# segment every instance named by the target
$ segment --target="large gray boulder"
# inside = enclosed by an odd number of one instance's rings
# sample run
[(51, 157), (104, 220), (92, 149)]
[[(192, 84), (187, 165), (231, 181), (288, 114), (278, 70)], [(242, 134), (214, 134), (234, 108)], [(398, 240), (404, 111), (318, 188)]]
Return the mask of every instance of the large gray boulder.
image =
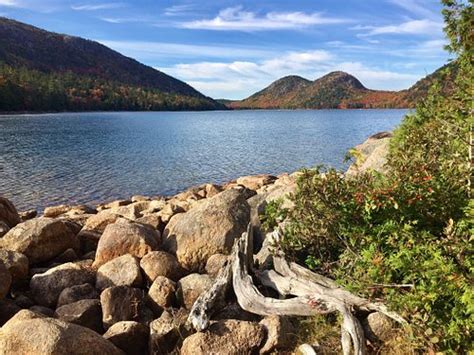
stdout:
[(172, 306), (173, 302), (175, 298), (176, 287), (176, 283), (171, 280), (167, 278), (162, 276), (158, 276), (154, 281), (149, 290), (148, 295), (148, 302), (155, 314), (159, 314), (162, 310)]
[(389, 150), (389, 145), (392, 134), (391, 132), (381, 132), (370, 137), (364, 142), (354, 148), (356, 161), (350, 166), (346, 173), (346, 176), (353, 176), (363, 172), (371, 170), (383, 173), (387, 173), (387, 166), (386, 168), (387, 157)]
[(59, 255), (69, 248), (78, 248), (78, 241), (74, 232), (67, 223), (60, 220), (47, 218), (37, 218), (20, 223), (10, 230), (4, 237), (0, 239), (0, 249), (16, 251), (21, 253), (28, 257), (30, 264), (38, 263), (48, 261)]
[(103, 320), (104, 327), (107, 329), (114, 324), (121, 321), (136, 321), (145, 324), (149, 324), (154, 317), (153, 313), (146, 305), (146, 301), (145, 294), (143, 290), (126, 286), (117, 286), (105, 289), (100, 296), (100, 301), (102, 306)]
[(97, 271), (96, 288), (100, 290), (113, 286), (124, 286), (141, 287), (143, 282), (140, 266), (137, 258), (129, 254), (124, 255), (109, 261), (101, 266)]
[(33, 296), (38, 304), (48, 307), (55, 307), (59, 296), (64, 289), (77, 285), (95, 282), (95, 274), (87, 264), (81, 263), (66, 263), (50, 269), (44, 273), (36, 274), (33, 276), (30, 282), (30, 289)]
[(103, 336), (106, 339), (112, 342), (116, 346), (122, 350), (128, 355), (139, 355), (146, 354), (148, 348), (149, 328), (146, 326), (140, 323), (132, 321), (122, 321), (111, 326)]
[(226, 320), (214, 323), (204, 332), (199, 332), (192, 335), (185, 339), (181, 348), (181, 354), (185, 355), (224, 354), (229, 355), (250, 354), (257, 353), (265, 338), (265, 331), (263, 326), (257, 323), (235, 320)]
[(259, 324), (263, 326), (266, 330), (267, 336), (264, 346), (260, 349), (260, 353), (267, 353), (285, 351), (293, 349), (297, 341), (297, 329), (291, 320), (285, 316), (271, 315), (273, 316), (268, 316), (261, 320)]
[(58, 307), (56, 310), (55, 315), (58, 319), (83, 326), (93, 330), (99, 333), (103, 333), (102, 320), (102, 314), (100, 302), (96, 299), (86, 299)]
[(30, 311), (20, 311), (0, 329), (0, 355), (23, 354), (51, 354), (58, 355), (62, 354), (75, 355), (121, 355), (124, 353), (110, 342), (95, 332), (87, 328), (55, 319), (43, 317)]
[(196, 274), (191, 274), (179, 280), (177, 284), (177, 294), (178, 300), (182, 306), (189, 310), (191, 309), (194, 303), (200, 295), (209, 289), (213, 284), (213, 279), (209, 275), (205, 274)]
[(14, 251), (6, 250), (0, 250), (0, 261), (2, 261), (10, 273), (14, 282), (26, 279), (28, 277), (29, 267), (29, 263), (28, 258), (24, 255), (20, 253)]
[(12, 202), (5, 198), (0, 196), (0, 222), (4, 222), (7, 226), (11, 228), (17, 225), (21, 221), (18, 213), (15, 207)]
[(276, 177), (271, 175), (266, 174), (263, 174), (259, 175), (245, 176), (237, 179), (236, 183), (245, 187), (251, 190), (255, 190), (255, 191), (261, 188), (266, 185), (268, 185), (272, 183), (276, 180)]
[(218, 253), (229, 254), (235, 239), (239, 237), (245, 231), (250, 218), (250, 208), (243, 193), (235, 188), (223, 192), (211, 198), (197, 204), (187, 212), (173, 216), (164, 231), (164, 247), (170, 252), (176, 255), (179, 262), (183, 267), (191, 271), (203, 271), (207, 261), (210, 256)]
[(182, 341), (189, 333), (188, 327), (186, 327), (188, 312), (182, 308), (178, 310), (168, 309), (170, 310), (165, 310), (159, 318), (150, 323), (149, 354), (172, 354)]
[(140, 261), (140, 265), (146, 276), (149, 282), (153, 282), (158, 276), (162, 276), (170, 279), (176, 281), (184, 275), (184, 271), (179, 264), (175, 256), (166, 252), (162, 251), (152, 251), (144, 256)]
[(58, 307), (86, 299), (98, 299), (99, 295), (95, 288), (90, 283), (84, 283), (86, 284), (77, 285), (65, 288), (61, 292), (58, 298), (57, 307)]
[(141, 258), (151, 251), (157, 250), (160, 244), (160, 233), (148, 226), (122, 219), (118, 219), (115, 223), (107, 225), (98, 243), (94, 266), (98, 267), (113, 259), (126, 254), (130, 254), (138, 258)]

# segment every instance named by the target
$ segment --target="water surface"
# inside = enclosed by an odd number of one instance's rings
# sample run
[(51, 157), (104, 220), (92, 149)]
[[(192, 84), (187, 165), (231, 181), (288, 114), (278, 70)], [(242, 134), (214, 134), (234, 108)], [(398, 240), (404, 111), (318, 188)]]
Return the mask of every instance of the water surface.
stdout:
[(168, 112), (68, 113), (34, 115), (0, 116), (0, 194), (12, 200), (19, 209), (39, 208), (62, 203), (93, 203), (140, 194), (151, 195), (172, 194), (194, 185), (210, 182), (221, 183), (247, 174), (292, 172), (304, 167), (325, 164), (339, 168), (345, 168), (343, 160), (348, 149), (360, 143), (370, 135), (381, 131), (393, 129), (401, 120), (407, 110), (327, 110), (271, 111)]

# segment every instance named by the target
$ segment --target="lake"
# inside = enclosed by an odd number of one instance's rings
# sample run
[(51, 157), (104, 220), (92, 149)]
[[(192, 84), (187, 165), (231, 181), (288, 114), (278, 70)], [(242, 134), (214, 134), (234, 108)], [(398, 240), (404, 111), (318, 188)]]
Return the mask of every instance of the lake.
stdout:
[(260, 110), (256, 111), (169, 112), (68, 113), (31, 115), (0, 115), (0, 194), (10, 199), (21, 210), (65, 203), (96, 203), (119, 198), (127, 198), (135, 194), (152, 195), (166, 195), (175, 193), (194, 185), (210, 182), (221, 183), (245, 175), (264, 173), (276, 174), (295, 171), (301, 168), (324, 164), (342, 169), (348, 166), (343, 161), (348, 149), (360, 143), (372, 134), (396, 127), (408, 110), (317, 110), (281, 111)]

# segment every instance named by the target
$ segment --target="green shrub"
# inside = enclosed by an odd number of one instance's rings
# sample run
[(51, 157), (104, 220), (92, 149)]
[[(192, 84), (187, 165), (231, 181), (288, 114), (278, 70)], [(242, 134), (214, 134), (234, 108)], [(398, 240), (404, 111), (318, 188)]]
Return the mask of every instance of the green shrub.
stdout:
[[(412, 329), (410, 341), (413, 350), (428, 350), (458, 353), (473, 350), (474, 304), (473, 278), (474, 264), (474, 203), (470, 195), (472, 169), (469, 159), (469, 136), (473, 123), (473, 105), (472, 26), (473, 12), (471, 4), (449, 0), (444, 0), (447, 32), (452, 41), (451, 49), (458, 53), (456, 78), (453, 92), (446, 96), (434, 85), (428, 98), (417, 107), (416, 112), (406, 117), (392, 139), (387, 163), (390, 173), (385, 176), (374, 172), (367, 172), (352, 178), (346, 178), (337, 170), (320, 168), (304, 170), (297, 181), (298, 187), (293, 197), (294, 209), (285, 212), (287, 221), (283, 237), (278, 246), (289, 257), (337, 280), (340, 284), (366, 297), (383, 300), (388, 306), (408, 319)], [(279, 212), (272, 206), (270, 216), (278, 216)]]

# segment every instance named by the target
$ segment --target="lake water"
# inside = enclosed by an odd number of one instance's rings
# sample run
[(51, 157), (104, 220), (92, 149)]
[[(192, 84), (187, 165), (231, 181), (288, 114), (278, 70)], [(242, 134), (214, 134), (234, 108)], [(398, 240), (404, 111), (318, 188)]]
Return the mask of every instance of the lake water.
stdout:
[(381, 131), (393, 129), (408, 111), (404, 110), (303, 110), (295, 111), (155, 112), (82, 113), (0, 116), (0, 194), (12, 200), (19, 209), (39, 208), (62, 203), (96, 203), (137, 194), (152, 195), (165, 195), (177, 192), (191, 186), (209, 182), (221, 183), (244, 175), (263, 173), (279, 174), (321, 164), (344, 168), (343, 159), (348, 149), (362, 142), (370, 135)]

